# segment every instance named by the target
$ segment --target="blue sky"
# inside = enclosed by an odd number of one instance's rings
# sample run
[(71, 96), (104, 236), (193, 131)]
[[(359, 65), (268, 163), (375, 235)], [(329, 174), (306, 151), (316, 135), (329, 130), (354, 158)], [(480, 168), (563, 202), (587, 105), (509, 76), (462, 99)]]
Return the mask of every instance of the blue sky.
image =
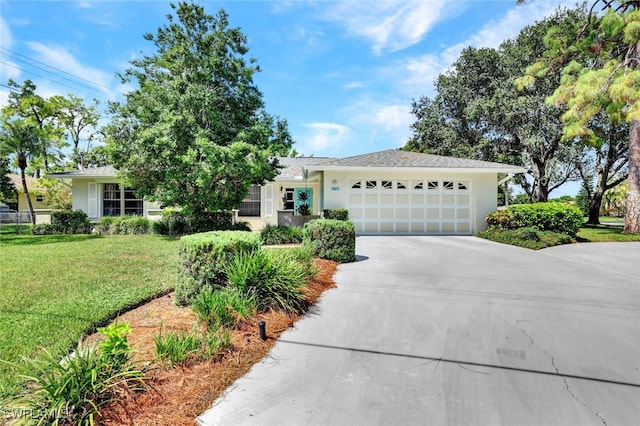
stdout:
[[(228, 12), (232, 26), (240, 27), (249, 40), (250, 56), (256, 58), (262, 70), (254, 79), (263, 94), (267, 111), (287, 120), (298, 151), (306, 155), (341, 157), (403, 146), (408, 138), (414, 117), (410, 113), (412, 100), (424, 95), (433, 95), (433, 80), (448, 67), (466, 46), (497, 47), (503, 40), (516, 36), (523, 27), (550, 14), (560, 5), (573, 6), (574, 1), (534, 1), (518, 7), (515, 0), (488, 1), (436, 0), (402, 2), (390, 1), (198, 1), (210, 15), (223, 8)], [(9, 78), (21, 82), (26, 79), (34, 80), (42, 96), (71, 93), (88, 99), (98, 98), (104, 101), (118, 99), (129, 89), (121, 84), (115, 73), (125, 70), (132, 58), (140, 57), (140, 52), (153, 53), (153, 44), (143, 39), (143, 33), (153, 33), (166, 22), (166, 14), (172, 12), (168, 1), (42, 1), (0, 0), (0, 83), (4, 85)], [(0, 104), (5, 102), (7, 90), (0, 86)]]

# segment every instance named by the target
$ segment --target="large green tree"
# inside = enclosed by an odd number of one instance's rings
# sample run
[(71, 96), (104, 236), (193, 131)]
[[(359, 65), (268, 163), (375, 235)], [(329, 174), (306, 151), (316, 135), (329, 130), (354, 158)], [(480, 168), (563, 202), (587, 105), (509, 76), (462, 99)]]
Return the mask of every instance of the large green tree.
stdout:
[(20, 171), (22, 187), (26, 198), (28, 207), (30, 214), (31, 222), (35, 225), (35, 215), (26, 179), (26, 170), (31, 160), (35, 158), (41, 157), (46, 150), (46, 144), (42, 136), (42, 132), (38, 125), (29, 119), (19, 118), (3, 115), (0, 124), (0, 156), (7, 156), (14, 159)]
[[(100, 136), (97, 126), (100, 118), (99, 101), (94, 99), (93, 102), (87, 105), (83, 99), (69, 93), (67, 96), (54, 96), (50, 99), (55, 109), (54, 113), (57, 125), (64, 130), (65, 134), (72, 144), (71, 165), (75, 168), (85, 168), (90, 166), (92, 154), (89, 154), (91, 147), (91, 143)], [(85, 147), (81, 146), (81, 142), (85, 142)]]
[(436, 95), (434, 99), (422, 98), (413, 104), (413, 111), (417, 118), (413, 126), (414, 133), (404, 149), (496, 161), (503, 161), (521, 165), (529, 169), (529, 177), (516, 176), (517, 181), (533, 201), (547, 201), (550, 192), (570, 180), (579, 179), (575, 161), (580, 151), (577, 146), (561, 143), (562, 131), (559, 108), (546, 104), (545, 100), (559, 84), (560, 73), (549, 75), (519, 92), (514, 85), (515, 78), (523, 72), (526, 65), (540, 56), (545, 50), (543, 38), (548, 29), (556, 24), (565, 27), (564, 22), (574, 20), (584, 12), (580, 9), (559, 11), (555, 15), (524, 29), (515, 39), (506, 41), (497, 49), (478, 49), (470, 47), (464, 50), (449, 71), (439, 76), (436, 82)]
[(275, 157), (290, 152), (292, 141), (285, 122), (266, 113), (261, 93), (253, 81), (253, 75), (260, 70), (253, 58), (248, 58), (247, 39), (240, 29), (230, 27), (227, 13), (222, 9), (214, 16), (206, 14), (202, 6), (182, 2), (172, 6), (173, 14), (167, 15), (168, 23), (157, 30), (156, 34), (146, 34), (144, 38), (154, 44), (156, 53), (131, 61), (132, 67), (123, 74), (123, 82), (136, 82), (139, 87), (126, 95), (126, 102), (112, 106), (113, 120), (105, 129), (111, 158), (128, 184), (137, 189), (139, 194), (168, 206), (182, 206), (187, 213), (197, 214), (236, 207), (246, 195), (251, 184), (261, 184), (274, 178), (279, 168)]
[[(640, 0), (598, 0), (593, 3), (586, 20), (575, 21), (573, 34), (560, 33), (557, 27), (551, 28), (545, 39), (547, 50), (541, 59), (528, 68), (525, 76), (520, 81), (521, 86), (527, 86), (561, 67), (562, 78), (556, 91), (549, 99), (550, 104), (566, 106), (567, 111), (563, 116), (565, 139), (580, 138), (591, 145), (598, 146), (603, 142), (592, 126), (593, 120), (603, 111), (612, 123), (629, 123), (628, 147), (629, 155), (627, 194), (624, 233), (640, 234), (640, 101), (640, 14)], [(588, 55), (589, 61), (576, 60), (576, 56)]]
[(48, 172), (52, 165), (61, 161), (62, 154), (61, 149), (68, 145), (63, 136), (63, 131), (57, 124), (58, 108), (56, 103), (43, 97), (36, 93), (37, 86), (30, 80), (25, 80), (22, 85), (12, 80), (8, 80), (8, 86), (13, 90), (9, 93), (7, 105), (2, 110), (3, 116), (26, 120), (39, 128), (38, 136), (41, 141), (43, 149), (37, 157), (31, 159), (31, 167), (35, 176), (40, 177), (42, 172)]

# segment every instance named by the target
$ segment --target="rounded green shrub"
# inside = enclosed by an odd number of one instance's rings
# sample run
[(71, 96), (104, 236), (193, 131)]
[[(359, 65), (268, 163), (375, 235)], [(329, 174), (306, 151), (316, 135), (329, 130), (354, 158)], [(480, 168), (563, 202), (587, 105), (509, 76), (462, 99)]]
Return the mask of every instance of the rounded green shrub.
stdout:
[(250, 253), (256, 251), (260, 248), (260, 241), (259, 234), (240, 231), (213, 231), (209, 232), (183, 236), (180, 241), (180, 260), (181, 268), (178, 283), (175, 291), (176, 301), (181, 305), (190, 304), (195, 296), (206, 286), (214, 289), (228, 285), (225, 267), (233, 258), (241, 253)]
[(582, 212), (576, 207), (568, 204), (553, 202), (540, 203), (515, 205), (508, 207), (511, 213), (514, 227), (519, 228), (533, 227), (539, 230), (556, 232), (574, 236), (582, 225), (584, 220)]
[(321, 258), (335, 261), (340, 263), (355, 262), (355, 227), (352, 222), (332, 219), (319, 219), (306, 223), (303, 232), (303, 246), (308, 247), (314, 255)]

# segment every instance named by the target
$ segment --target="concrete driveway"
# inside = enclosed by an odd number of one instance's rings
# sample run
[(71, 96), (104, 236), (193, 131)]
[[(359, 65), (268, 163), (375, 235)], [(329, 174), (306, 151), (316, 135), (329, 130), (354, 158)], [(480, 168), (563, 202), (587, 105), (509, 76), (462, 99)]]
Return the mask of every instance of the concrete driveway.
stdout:
[(269, 356), (233, 385), (198, 421), (203, 425), (636, 425), (640, 418), (640, 243), (586, 244), (557, 247), (537, 252), (469, 237), (357, 237), (358, 262), (340, 266), (336, 275), (337, 288), (329, 290), (313, 309), (295, 328), (283, 334)]

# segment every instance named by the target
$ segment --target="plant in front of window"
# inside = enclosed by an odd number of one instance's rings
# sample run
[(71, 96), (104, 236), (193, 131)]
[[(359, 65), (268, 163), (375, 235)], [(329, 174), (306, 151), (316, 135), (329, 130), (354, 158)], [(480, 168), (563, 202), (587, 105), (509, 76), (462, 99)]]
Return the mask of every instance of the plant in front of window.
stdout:
[(309, 196), (308, 192), (306, 191), (301, 191), (298, 195), (298, 199), (300, 203), (298, 207), (298, 214), (301, 215), (306, 216), (311, 214), (311, 210), (308, 204)]

